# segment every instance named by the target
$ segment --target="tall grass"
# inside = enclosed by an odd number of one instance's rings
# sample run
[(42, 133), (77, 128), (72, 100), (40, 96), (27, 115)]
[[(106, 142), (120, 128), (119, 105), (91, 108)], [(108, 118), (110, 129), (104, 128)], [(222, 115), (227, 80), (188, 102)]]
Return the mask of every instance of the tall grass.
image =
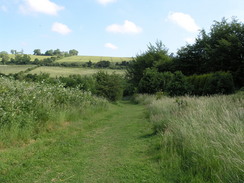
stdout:
[(162, 169), (165, 175), (171, 178), (173, 182), (225, 182), (238, 183), (244, 181), (244, 96), (242, 93), (234, 95), (228, 96), (201, 97), (199, 98), (191, 97), (171, 98), (165, 97), (157, 101), (155, 97), (149, 96), (150, 102), (147, 96), (138, 96), (137, 100), (142, 101), (147, 103), (148, 115), (155, 129), (162, 137), (160, 152), (160, 158)]
[(52, 124), (62, 121), (73, 120), (77, 116), (81, 116), (87, 109), (91, 108), (95, 110), (106, 107), (107, 105), (107, 101), (103, 99), (94, 97), (90, 93), (81, 91), (77, 89), (66, 89), (61, 86), (53, 86), (42, 83), (30, 83), (15, 81), (0, 77), (0, 148), (16, 143), (23, 142), (36, 137), (38, 133), (48, 128)]

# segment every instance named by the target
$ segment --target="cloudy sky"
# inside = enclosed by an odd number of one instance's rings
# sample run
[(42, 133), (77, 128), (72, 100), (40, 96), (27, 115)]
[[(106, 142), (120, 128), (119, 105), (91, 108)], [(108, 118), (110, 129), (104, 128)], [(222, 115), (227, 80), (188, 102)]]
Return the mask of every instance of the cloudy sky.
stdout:
[(230, 19), (234, 16), (243, 22), (244, 20), (244, 0), (0, 0), (0, 51), (9, 51), (14, 48), (19, 51), (23, 49), (25, 53), (32, 54), (34, 49), (39, 49), (43, 52), (50, 49), (58, 49), (65, 51), (72, 49), (78, 50), (80, 55), (113, 56), (134, 56), (146, 50), (148, 44), (161, 40), (169, 50), (169, 52), (176, 52), (179, 48), (187, 43), (193, 43), (195, 37), (199, 34), (199, 30), (204, 29), (208, 31), (214, 20), (220, 21), (224, 17)]

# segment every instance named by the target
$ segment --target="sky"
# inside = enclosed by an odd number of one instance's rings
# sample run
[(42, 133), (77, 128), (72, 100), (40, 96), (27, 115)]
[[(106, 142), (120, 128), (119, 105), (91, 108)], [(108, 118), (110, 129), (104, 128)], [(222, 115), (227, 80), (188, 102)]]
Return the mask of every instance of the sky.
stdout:
[(183, 46), (194, 43), (195, 38), (199, 35), (199, 31), (203, 29), (209, 32), (211, 25), (216, 21), (221, 21), (224, 16), (230, 21), (232, 17), (236, 17), (240, 22), (244, 22), (244, 0), (0, 0), (0, 51), (6, 51), (10, 53), (11, 48), (18, 51), (22, 50), (27, 54), (33, 54), (33, 49), (41, 49), (42, 53), (51, 49), (59, 49), (62, 51), (68, 51), (72, 49), (79, 51), (79, 55), (100, 56), (133, 57), (147, 50), (149, 43), (154, 44), (157, 40), (161, 41), (169, 51), (169, 53), (175, 53)]

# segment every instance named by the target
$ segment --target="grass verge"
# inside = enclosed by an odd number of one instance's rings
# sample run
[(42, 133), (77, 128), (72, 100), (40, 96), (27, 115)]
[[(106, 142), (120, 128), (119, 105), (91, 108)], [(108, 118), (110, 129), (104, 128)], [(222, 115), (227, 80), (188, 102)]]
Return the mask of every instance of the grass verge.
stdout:
[(227, 96), (199, 97), (200, 98), (190, 97), (171, 98), (165, 97), (157, 100), (154, 96), (149, 96), (142, 95), (137, 97), (137, 100), (147, 104), (147, 114), (154, 127), (155, 131), (162, 135), (160, 151), (161, 157), (161, 164), (164, 175), (174, 182), (229, 182), (236, 183), (243, 182), (244, 178), (244, 148), (243, 144), (244, 134), (244, 101), (243, 92), (235, 95)]

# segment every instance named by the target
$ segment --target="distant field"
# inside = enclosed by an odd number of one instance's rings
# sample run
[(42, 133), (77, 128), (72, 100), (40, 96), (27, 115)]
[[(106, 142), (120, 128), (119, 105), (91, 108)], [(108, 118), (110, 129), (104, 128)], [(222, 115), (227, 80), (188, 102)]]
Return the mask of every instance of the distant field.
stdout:
[(7, 74), (11, 74), (12, 72), (12, 74), (27, 70), (29, 68), (33, 67), (33, 65), (0, 65), (0, 73)]
[[(47, 58), (50, 58), (52, 56), (40, 56), (28, 54), (31, 58), (31, 61), (34, 61), (36, 58), (40, 60)], [(15, 58), (15, 55), (11, 54), (9, 54), (10, 59), (11, 58)]]
[(66, 57), (57, 61), (58, 62), (90, 62), (88, 61), (94, 62), (98, 62), (104, 60), (112, 62), (116, 62), (129, 61), (133, 59), (130, 57), (111, 57), (95, 56), (73, 56), (71, 57)]
[[(57, 61), (58, 62), (62, 63), (63, 62), (70, 62), (68, 63), (77, 62), (88, 62), (90, 61), (94, 63), (104, 60), (112, 62), (116, 62), (129, 61), (133, 59), (130, 57), (112, 57), (96, 56), (72, 56), (70, 57), (66, 57)], [(31, 61), (34, 61), (36, 58), (40, 60), (47, 58), (49, 58), (52, 56), (38, 56), (29, 54), (30, 58), (31, 56)], [(15, 58), (15, 55), (11, 54), (9, 54), (10, 59), (11, 58)]]
[(106, 72), (110, 73), (114, 72), (118, 74), (122, 74), (122, 76), (125, 72), (124, 70), (120, 70), (104, 69), (98, 69), (82, 68), (78, 68), (60, 67), (52, 67), (42, 66), (44, 67), (39, 67), (35, 69), (28, 73), (34, 74), (47, 73), (49, 73), (51, 77), (67, 76), (75, 74), (84, 75), (91, 75), (99, 71), (100, 70), (106, 71)]

